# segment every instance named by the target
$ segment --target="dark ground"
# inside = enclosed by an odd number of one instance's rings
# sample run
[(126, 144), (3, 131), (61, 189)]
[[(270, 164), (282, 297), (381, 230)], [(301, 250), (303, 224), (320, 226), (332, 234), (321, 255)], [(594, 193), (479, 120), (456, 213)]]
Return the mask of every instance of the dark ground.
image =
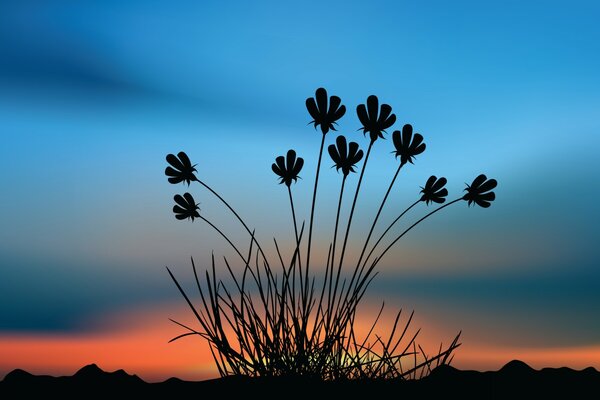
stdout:
[(564, 399), (600, 399), (600, 373), (593, 368), (577, 371), (566, 368), (546, 368), (536, 371), (521, 361), (512, 361), (498, 371), (485, 372), (463, 371), (447, 366), (436, 368), (428, 377), (414, 381), (322, 382), (308, 379), (231, 377), (197, 382), (188, 382), (173, 378), (161, 383), (147, 383), (135, 375), (129, 375), (122, 370), (110, 373), (102, 371), (95, 365), (88, 365), (69, 377), (34, 376), (22, 370), (15, 370), (9, 373), (0, 384), (0, 399), (66, 398), (81, 399), (109, 396), (113, 398), (167, 399), (192, 398), (220, 398), (227, 399), (237, 397), (268, 399), (304, 398), (309, 400), (324, 398), (338, 399), (355, 398), (373, 400), (375, 395), (379, 398), (444, 399), (543, 399), (551, 398)]

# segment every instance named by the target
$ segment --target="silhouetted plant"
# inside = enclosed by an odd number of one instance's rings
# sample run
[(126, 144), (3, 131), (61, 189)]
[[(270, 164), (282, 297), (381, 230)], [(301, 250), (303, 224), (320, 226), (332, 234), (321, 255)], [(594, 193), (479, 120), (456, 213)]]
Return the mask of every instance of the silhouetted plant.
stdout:
[(432, 175), (427, 181), (425, 185), (421, 191), (422, 195), (420, 201), (424, 201), (428, 205), (431, 201), (439, 204), (444, 203), (445, 199), (448, 194), (448, 190), (444, 188), (447, 182), (446, 178), (442, 177), (438, 179), (437, 177)]
[(494, 179), (487, 180), (486, 175), (482, 174), (475, 178), (471, 185), (467, 185), (466, 189), (467, 193), (462, 198), (468, 202), (469, 207), (474, 202), (478, 205), (484, 208), (488, 208), (493, 200), (495, 200), (495, 192), (489, 192), (497, 186), (497, 181)]
[(198, 204), (196, 204), (191, 194), (186, 192), (183, 196), (179, 195), (175, 195), (174, 199), (177, 204), (173, 206), (173, 212), (175, 213), (175, 217), (180, 220), (187, 219), (191, 219), (193, 223), (194, 218), (199, 218), (200, 216), (198, 212), (199, 209)]
[[(299, 229), (290, 185), (297, 180), (305, 162), (293, 149), (275, 159), (271, 169), (287, 187), (294, 225), (295, 247), (289, 261), (285, 261), (276, 238), (273, 245), (282, 271), (278, 273), (265, 254), (255, 235), (228, 202), (196, 176), (197, 170), (184, 152), (167, 155), (168, 168), (164, 171), (172, 184), (198, 182), (219, 199), (235, 216), (250, 236), (250, 247), (245, 254), (216, 226), (199, 213), (199, 208), (191, 194), (176, 195), (173, 210), (177, 219), (201, 219), (212, 227), (230, 244), (242, 261), (242, 272), (237, 274), (225, 256), (223, 260), (232, 283), (227, 284), (217, 276), (215, 257), (201, 282), (193, 258), (192, 267), (200, 299), (199, 307), (195, 305), (168, 268), (168, 272), (198, 321), (200, 328), (196, 329), (174, 321), (187, 331), (171, 341), (196, 334), (208, 341), (217, 369), (222, 376), (234, 374), (261, 376), (304, 375), (330, 380), (347, 379), (420, 378), (436, 366), (451, 363), (455, 349), (459, 346), (460, 332), (446, 348), (440, 346), (439, 351), (430, 357), (416, 341), (419, 330), (413, 335), (407, 335), (413, 314), (401, 322), (402, 311), (397, 313), (391, 332), (385, 338), (373, 332), (383, 311), (382, 307), (365, 337), (359, 338), (355, 329), (358, 307), (368, 287), (377, 274), (375, 268), (389, 250), (406, 234), (425, 219), (445, 208), (462, 200), (487, 208), (495, 198), (496, 181), (480, 174), (465, 190), (466, 194), (447, 203), (446, 178), (431, 176), (422, 188), (417, 199), (394, 219), (367, 253), (370, 238), (402, 167), (424, 152), (426, 147), (421, 134), (414, 134), (410, 123), (393, 132), (394, 155), (401, 159), (376, 214), (355, 267), (345, 271), (344, 255), (357, 200), (372, 146), (397, 120), (389, 104), (380, 105), (376, 96), (369, 96), (366, 103), (357, 106), (357, 114), (364, 134), (369, 133), (370, 141), (365, 153), (353, 142), (340, 135), (327, 149), (336, 169), (343, 173), (333, 235), (329, 247), (324, 276), (320, 288), (315, 276), (309, 273), (312, 233), (320, 168), (326, 135), (346, 112), (338, 96), (328, 97), (325, 89), (318, 88), (314, 97), (305, 101), (315, 129), (320, 126), (322, 135), (311, 205), (308, 241), (305, 254), (301, 250), (304, 222)], [(337, 237), (346, 180), (365, 155), (351, 206), (341, 253), (336, 255)], [(398, 221), (421, 201), (427, 205), (442, 204), (419, 219), (399, 234), (371, 261), (380, 244)]]

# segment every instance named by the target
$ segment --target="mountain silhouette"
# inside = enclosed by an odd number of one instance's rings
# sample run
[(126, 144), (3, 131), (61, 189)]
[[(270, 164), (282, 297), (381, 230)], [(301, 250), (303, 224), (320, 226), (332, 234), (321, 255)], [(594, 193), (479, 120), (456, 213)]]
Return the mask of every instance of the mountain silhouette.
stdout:
[(337, 382), (324, 382), (316, 379), (292, 377), (253, 378), (241, 376), (235, 376), (195, 382), (173, 378), (157, 383), (147, 383), (137, 376), (128, 374), (121, 369), (113, 372), (105, 372), (94, 364), (83, 367), (72, 376), (53, 377), (46, 375), (37, 376), (18, 368), (6, 375), (0, 383), (0, 398), (30, 398), (34, 396), (72, 398), (107, 396), (119, 398), (177, 398), (197, 396), (207, 397), (212, 395), (227, 398), (234, 396), (255, 397), (279, 399), (295, 394), (309, 395), (314, 398), (332, 398), (340, 396), (355, 398), (366, 396), (386, 396), (393, 392), (394, 397), (411, 396), (427, 399), (441, 396), (464, 399), (507, 399), (596, 398), (600, 392), (600, 372), (591, 367), (581, 370), (566, 368), (546, 368), (535, 370), (522, 361), (513, 360), (497, 371), (485, 372), (462, 370), (446, 365), (436, 368), (425, 378), (418, 380), (357, 380)]

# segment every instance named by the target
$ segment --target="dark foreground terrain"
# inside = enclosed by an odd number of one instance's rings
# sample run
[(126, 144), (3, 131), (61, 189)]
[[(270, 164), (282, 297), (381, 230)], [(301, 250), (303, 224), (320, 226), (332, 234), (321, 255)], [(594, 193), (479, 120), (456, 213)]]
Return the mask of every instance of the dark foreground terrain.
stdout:
[(135, 375), (130, 375), (122, 370), (114, 372), (104, 372), (94, 364), (84, 367), (71, 377), (34, 376), (22, 370), (15, 370), (9, 373), (0, 384), (0, 399), (59, 398), (83, 399), (104, 396), (112, 398), (174, 399), (193, 398), (222, 398), (226, 399), (238, 397), (268, 399), (305, 398), (309, 400), (322, 398), (331, 399), (357, 398), (370, 400), (388, 398), (396, 399), (405, 398), (424, 399), (435, 398), (458, 399), (545, 399), (549, 398), (572, 399), (600, 399), (600, 372), (591, 367), (580, 371), (565, 368), (546, 368), (536, 371), (521, 361), (512, 361), (496, 372), (463, 371), (447, 366), (436, 368), (428, 377), (414, 381), (402, 381), (324, 382), (307, 379), (231, 377), (197, 382), (190, 382), (172, 378), (162, 383), (147, 383)]

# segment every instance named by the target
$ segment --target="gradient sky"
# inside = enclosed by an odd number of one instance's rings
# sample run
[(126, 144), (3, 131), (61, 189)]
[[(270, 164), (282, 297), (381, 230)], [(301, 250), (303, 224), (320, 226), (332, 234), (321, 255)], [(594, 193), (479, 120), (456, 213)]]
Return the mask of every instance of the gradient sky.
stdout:
[[(596, 1), (465, 1), (379, 2), (65, 1), (0, 2), (0, 177), (0, 376), (16, 367), (47, 373), (71, 373), (85, 363), (98, 362), (103, 368), (123, 368), (155, 381), (174, 375), (197, 379), (215, 375), (202, 341), (165, 344), (181, 331), (166, 319), (178, 315), (190, 319), (164, 268), (167, 264), (183, 279), (191, 279), (190, 255), (206, 266), (212, 249), (218, 256), (232, 253), (205, 224), (176, 222), (171, 212), (173, 195), (188, 189), (166, 183), (164, 155), (185, 150), (197, 165), (200, 177), (228, 198), (267, 244), (275, 236), (289, 247), (291, 238), (288, 196), (269, 168), (275, 157), (293, 147), (307, 162), (294, 190), (300, 219), (307, 219), (320, 136), (308, 123), (304, 102), (320, 86), (341, 97), (349, 111), (339, 124), (339, 132), (366, 147), (354, 109), (372, 93), (393, 107), (398, 119), (395, 130), (409, 122), (426, 138), (427, 150), (402, 172), (381, 218), (388, 221), (416, 199), (420, 188), (431, 174), (448, 177), (449, 199), (459, 196), (465, 184), (482, 172), (498, 180), (497, 199), (490, 209), (468, 208), (462, 201), (420, 225), (380, 264), (381, 274), (373, 285), (367, 308), (385, 299), (390, 308), (414, 309), (426, 342), (446, 341), (462, 329), (464, 344), (454, 359), (458, 367), (492, 369), (516, 357), (537, 366), (600, 366), (600, 212), (594, 203), (600, 196), (598, 183), (600, 139), (600, 7)], [(389, 140), (376, 142), (368, 167), (349, 244), (359, 244), (397, 166)], [(315, 236), (321, 243), (314, 252), (322, 259), (331, 233), (340, 180), (327, 157), (322, 171)], [(207, 218), (218, 222), (235, 240), (248, 240), (235, 222), (206, 191), (190, 187)], [(410, 218), (425, 214), (423, 204)]]

